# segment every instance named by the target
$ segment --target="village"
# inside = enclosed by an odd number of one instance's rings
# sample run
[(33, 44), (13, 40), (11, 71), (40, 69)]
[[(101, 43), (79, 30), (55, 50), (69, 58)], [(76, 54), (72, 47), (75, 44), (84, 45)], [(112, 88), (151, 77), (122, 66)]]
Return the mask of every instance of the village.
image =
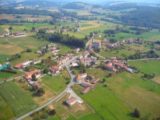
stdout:
[[(12, 66), (8, 63), (1, 65), (0, 66), (0, 71), (19, 71), (23, 72), (23, 74), (21, 78), (22, 79), (26, 82), (36, 96), (43, 96), (45, 93), (41, 84), (41, 80), (44, 76), (48, 75), (53, 76), (53, 77), (58, 75), (67, 68), (68, 72), (70, 75), (72, 79), (71, 81), (67, 83), (68, 85), (66, 92), (67, 93), (69, 94), (68, 98), (64, 101), (65, 105), (71, 107), (76, 104), (82, 104), (83, 102), (84, 101), (73, 92), (72, 88), (74, 85), (78, 85), (83, 88), (82, 89), (81, 91), (78, 91), (82, 94), (86, 94), (90, 91), (93, 90), (100, 81), (100, 79), (95, 77), (96, 76), (92, 76), (84, 71), (80, 67), (85, 68), (91, 68), (97, 66), (98, 66), (102, 63), (105, 69), (107, 71), (115, 73), (126, 71), (130, 73), (134, 73), (134, 71), (129, 65), (128, 67), (127, 61), (118, 59), (116, 57), (108, 59), (104, 59), (103, 61), (99, 58), (93, 53), (92, 49), (97, 50), (97, 49), (101, 49), (101, 45), (102, 46), (100, 42), (92, 42), (92, 44), (89, 48), (84, 51), (83, 51), (79, 48), (75, 49), (73, 53), (68, 53), (64, 55), (59, 55), (59, 53), (60, 49), (59, 49), (58, 45), (52, 43), (40, 48), (36, 53), (39, 56), (43, 56), (48, 53), (51, 53), (51, 56), (48, 57), (49, 61), (44, 59), (27, 60), (21, 63), (15, 64), (17, 65)], [(74, 68), (78, 69), (80, 68), (80, 72), (79, 72), (74, 75), (75, 74), (70, 71), (74, 72)], [(46, 66), (40, 69), (36, 69), (36, 65), (42, 66)], [(107, 47), (109, 46), (105, 44), (106, 48)], [(121, 43), (116, 43), (119, 44)]]

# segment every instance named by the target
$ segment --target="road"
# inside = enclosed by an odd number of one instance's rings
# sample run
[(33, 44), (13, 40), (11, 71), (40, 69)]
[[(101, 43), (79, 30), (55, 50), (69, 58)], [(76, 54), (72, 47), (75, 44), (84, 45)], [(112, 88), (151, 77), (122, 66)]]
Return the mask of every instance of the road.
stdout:
[(15, 119), (18, 120), (22, 120), (36, 112), (40, 111), (41, 110), (51, 104), (55, 102), (57, 102), (62, 98), (68, 93), (69, 93), (74, 97), (76, 97), (79, 101), (83, 101), (72, 89), (72, 87), (74, 84), (75, 75), (73, 75), (69, 67), (69, 64), (75, 60), (78, 56), (77, 56), (73, 58), (65, 64), (64, 65), (66, 68), (71, 78), (70, 82), (67, 86), (65, 90), (60, 93), (60, 94), (55, 97), (49, 99), (48, 102), (47, 102), (43, 105), (29, 112), (24, 115), (23, 115), (20, 117)]

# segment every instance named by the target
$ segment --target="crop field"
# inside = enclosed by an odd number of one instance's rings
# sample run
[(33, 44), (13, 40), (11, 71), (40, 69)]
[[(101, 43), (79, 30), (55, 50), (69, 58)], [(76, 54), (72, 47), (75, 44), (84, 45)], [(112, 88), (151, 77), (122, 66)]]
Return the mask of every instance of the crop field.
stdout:
[[(7, 105), (6, 105), (8, 109), (4, 110), (3, 109), (3, 104), (0, 105), (0, 111), (1, 109), (0, 113), (2, 113), (2, 117), (4, 114), (7, 116), (3, 116), (5, 117), (9, 118), (9, 119), (14, 116), (15, 116), (15, 117), (23, 114), (35, 108), (37, 105), (33, 102), (32, 97), (32, 96), (28, 94), (30, 93), (25, 92), (14, 83), (12, 82), (9, 83), (0, 85), (0, 90), (1, 88), (0, 94), (0, 98), (3, 100), (1, 101), (7, 103)], [(6, 112), (10, 113), (9, 114), (5, 114), (5, 111)]]

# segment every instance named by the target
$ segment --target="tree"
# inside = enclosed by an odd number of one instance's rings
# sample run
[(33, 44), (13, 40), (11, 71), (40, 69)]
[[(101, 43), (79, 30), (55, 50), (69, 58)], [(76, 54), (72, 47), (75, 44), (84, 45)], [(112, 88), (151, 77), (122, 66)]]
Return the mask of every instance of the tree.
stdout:
[(34, 27), (32, 27), (31, 32), (35, 32), (36, 30), (36, 28)]
[(132, 114), (133, 117), (140, 118), (140, 113), (138, 109), (136, 108), (135, 108)]
[(32, 80), (35, 81), (37, 81), (36, 75), (34, 73), (32, 76)]
[(106, 82), (106, 78), (103, 78), (102, 81), (102, 83), (105, 83)]
[(36, 96), (42, 96), (45, 92), (43, 88), (40, 88), (36, 90), (34, 94)]
[(8, 28), (11, 32), (13, 29), (13, 27), (11, 26)]
[(13, 27), (11, 26), (7, 29), (9, 29), (10, 34), (12, 34)]
[(47, 74), (49, 72), (48, 68), (45, 68), (43, 71), (44, 74)]
[(27, 47), (26, 52), (32, 52), (32, 49), (28, 48)]

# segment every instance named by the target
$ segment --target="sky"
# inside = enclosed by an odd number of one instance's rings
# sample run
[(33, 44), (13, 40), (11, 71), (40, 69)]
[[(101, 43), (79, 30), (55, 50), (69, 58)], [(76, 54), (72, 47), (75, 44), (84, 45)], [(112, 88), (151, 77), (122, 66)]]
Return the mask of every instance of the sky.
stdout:
[[(160, 3), (160, 0), (73, 0), (71, 1), (75, 1), (88, 2), (98, 3), (109, 2), (113, 2), (116, 1), (114, 2), (118, 1), (131, 2), (145, 3)], [(68, 1), (69, 1), (70, 0), (68, 0)]]

